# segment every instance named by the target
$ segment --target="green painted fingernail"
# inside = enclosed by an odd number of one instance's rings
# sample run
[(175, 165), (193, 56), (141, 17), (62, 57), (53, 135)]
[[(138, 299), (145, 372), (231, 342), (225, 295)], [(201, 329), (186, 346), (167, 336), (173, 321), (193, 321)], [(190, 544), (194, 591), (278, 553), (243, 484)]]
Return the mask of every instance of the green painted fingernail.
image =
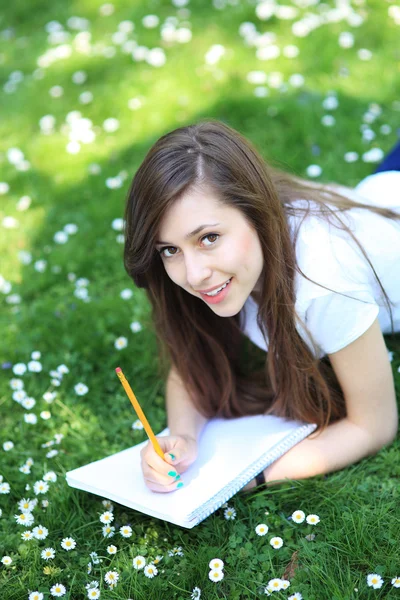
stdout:
[(176, 480), (180, 479), (180, 475), (178, 475), (180, 474), (176, 475), (175, 480)]
[(177, 484), (177, 488), (179, 488), (183, 487), (184, 483), (183, 485), (183, 482), (180, 482)]
[(175, 460), (176, 456), (171, 453), (169, 453), (169, 455), (171, 458), (171, 460)]
[(168, 472), (168, 475), (174, 477), (178, 474), (176, 472), (171, 470), (172, 471)]

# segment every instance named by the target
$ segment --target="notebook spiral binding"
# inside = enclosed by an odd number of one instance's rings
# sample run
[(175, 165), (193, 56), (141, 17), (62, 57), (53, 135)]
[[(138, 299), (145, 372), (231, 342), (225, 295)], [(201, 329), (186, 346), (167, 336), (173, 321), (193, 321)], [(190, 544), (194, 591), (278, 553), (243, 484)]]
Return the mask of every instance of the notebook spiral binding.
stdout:
[(233, 481), (227, 485), (204, 504), (200, 507), (188, 515), (188, 521), (196, 520), (196, 525), (213, 513), (250, 481), (260, 472), (309, 435), (316, 429), (317, 424), (305, 424), (294, 432), (289, 433), (285, 438), (272, 449), (271, 449), (264, 454)]

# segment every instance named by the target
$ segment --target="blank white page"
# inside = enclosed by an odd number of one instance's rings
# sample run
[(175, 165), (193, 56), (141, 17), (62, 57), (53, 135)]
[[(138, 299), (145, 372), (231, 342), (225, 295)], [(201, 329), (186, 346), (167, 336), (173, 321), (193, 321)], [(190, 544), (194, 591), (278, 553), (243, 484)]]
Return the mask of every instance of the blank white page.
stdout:
[[(315, 425), (305, 425), (297, 421), (291, 421), (269, 415), (258, 415), (232, 419), (213, 419), (207, 422), (199, 441), (199, 454), (197, 459), (181, 477), (184, 487), (169, 493), (159, 493), (150, 491), (144, 482), (140, 461), (140, 451), (148, 442), (146, 441), (111, 456), (66, 473), (68, 485), (96, 494), (147, 514), (190, 528), (198, 522), (206, 503), (211, 507), (208, 514), (216, 510), (215, 503), (220, 501), (220, 505), (233, 495), (259, 472), (315, 429)], [(169, 434), (168, 428), (159, 433), (158, 437)], [(221, 502), (221, 492), (224, 497)]]

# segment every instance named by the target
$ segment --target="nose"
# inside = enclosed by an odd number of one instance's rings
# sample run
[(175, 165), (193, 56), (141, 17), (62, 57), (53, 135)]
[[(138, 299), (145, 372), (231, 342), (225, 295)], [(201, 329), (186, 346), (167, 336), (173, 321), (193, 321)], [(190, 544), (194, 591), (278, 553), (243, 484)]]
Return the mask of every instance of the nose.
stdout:
[(194, 289), (198, 289), (207, 288), (207, 283), (211, 278), (212, 274), (212, 270), (208, 263), (210, 259), (206, 256), (200, 256), (195, 254), (185, 256), (186, 276), (188, 285)]

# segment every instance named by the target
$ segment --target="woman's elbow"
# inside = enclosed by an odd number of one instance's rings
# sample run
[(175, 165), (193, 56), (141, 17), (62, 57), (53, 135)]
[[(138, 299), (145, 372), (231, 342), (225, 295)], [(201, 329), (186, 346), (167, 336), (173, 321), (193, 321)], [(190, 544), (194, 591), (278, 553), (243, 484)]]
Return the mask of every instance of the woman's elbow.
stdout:
[(380, 432), (380, 434), (375, 438), (378, 446), (377, 449), (378, 450), (382, 449), (383, 447), (391, 445), (395, 440), (397, 436), (398, 432), (399, 426), (398, 418), (387, 424), (387, 426), (384, 431)]

